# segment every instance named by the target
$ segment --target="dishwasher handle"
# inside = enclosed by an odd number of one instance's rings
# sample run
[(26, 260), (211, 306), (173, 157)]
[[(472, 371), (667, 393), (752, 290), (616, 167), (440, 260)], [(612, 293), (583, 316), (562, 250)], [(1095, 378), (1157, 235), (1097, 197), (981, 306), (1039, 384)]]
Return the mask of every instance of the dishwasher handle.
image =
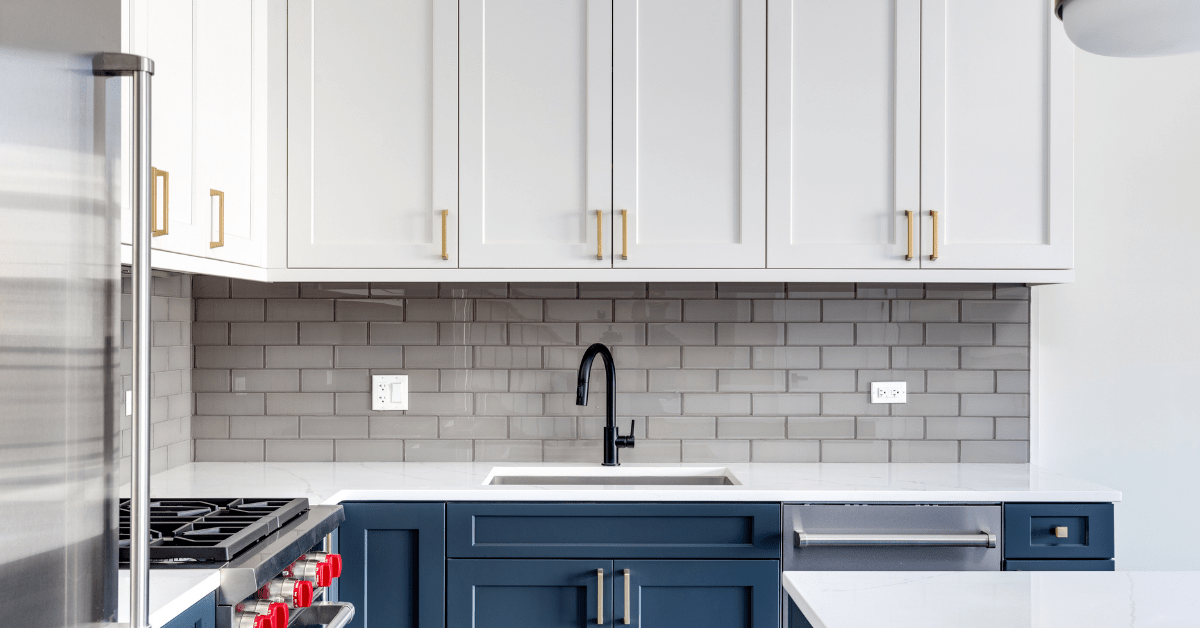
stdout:
[(996, 535), (986, 532), (959, 534), (881, 534), (877, 533), (857, 534), (815, 534), (795, 529), (795, 546), (799, 548), (810, 547), (973, 547), (996, 548)]

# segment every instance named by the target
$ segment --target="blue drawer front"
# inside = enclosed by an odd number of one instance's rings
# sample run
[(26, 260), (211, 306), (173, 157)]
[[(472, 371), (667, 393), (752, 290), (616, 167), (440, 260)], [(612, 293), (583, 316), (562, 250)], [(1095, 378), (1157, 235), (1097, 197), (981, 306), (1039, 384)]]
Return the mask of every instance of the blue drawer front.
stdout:
[(1004, 571), (1115, 571), (1115, 561), (1110, 559), (1060, 560), (1026, 560), (1009, 560), (1005, 561)]
[(447, 505), (447, 556), (463, 558), (759, 558), (778, 559), (780, 555), (780, 506), (776, 504), (644, 504), (618, 503), (558, 504), (527, 503), (452, 503)]
[(163, 628), (215, 628), (215, 618), (216, 602), (215, 593), (210, 593), (187, 609), (163, 626)]
[[(1069, 504), (1052, 503), (1010, 504), (1004, 506), (1005, 529), (1004, 534), (1005, 559), (1105, 559), (1114, 557), (1113, 505), (1109, 503)], [(1065, 537), (1056, 537), (1055, 528), (1067, 528)]]

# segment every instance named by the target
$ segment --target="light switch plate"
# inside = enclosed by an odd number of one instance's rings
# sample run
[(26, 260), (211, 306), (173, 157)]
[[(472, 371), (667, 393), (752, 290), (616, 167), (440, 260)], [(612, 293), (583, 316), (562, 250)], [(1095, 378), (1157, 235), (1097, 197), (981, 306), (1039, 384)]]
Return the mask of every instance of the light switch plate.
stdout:
[(906, 403), (906, 382), (871, 382), (871, 403), (879, 404)]
[(372, 409), (376, 411), (408, 410), (408, 375), (379, 375), (372, 377)]

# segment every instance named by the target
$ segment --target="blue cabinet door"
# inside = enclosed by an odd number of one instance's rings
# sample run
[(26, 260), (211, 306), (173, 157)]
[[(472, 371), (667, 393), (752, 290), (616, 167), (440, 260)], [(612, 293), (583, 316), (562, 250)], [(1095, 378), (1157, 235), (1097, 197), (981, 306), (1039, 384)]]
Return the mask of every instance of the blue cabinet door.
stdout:
[(449, 559), (447, 563), (446, 593), (447, 615), (446, 628), (579, 628), (583, 626), (612, 626), (613, 562), (608, 560), (502, 559)]
[(445, 507), (443, 503), (400, 503), (344, 502), (346, 518), (339, 528), (338, 545), (343, 561), (343, 573), (339, 580), (338, 595), (340, 600), (352, 603), (357, 611), (350, 625), (355, 628), (413, 628), (445, 625)]
[(216, 608), (215, 599), (215, 593), (210, 593), (163, 626), (163, 628), (215, 628), (215, 612)]
[(758, 560), (615, 560), (614, 565), (614, 621), (619, 625), (649, 628), (778, 628), (780, 619), (780, 569), (778, 561)]

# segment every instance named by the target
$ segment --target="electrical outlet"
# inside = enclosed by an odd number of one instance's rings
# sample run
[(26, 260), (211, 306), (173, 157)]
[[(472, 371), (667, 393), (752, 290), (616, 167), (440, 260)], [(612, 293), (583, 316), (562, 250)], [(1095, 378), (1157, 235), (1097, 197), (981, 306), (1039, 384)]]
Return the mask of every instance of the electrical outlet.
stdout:
[(379, 411), (408, 410), (408, 375), (384, 375), (382, 376), (372, 376), (372, 410)]
[(894, 403), (906, 403), (906, 382), (871, 382), (871, 403), (876, 404), (885, 403), (889, 404)]

